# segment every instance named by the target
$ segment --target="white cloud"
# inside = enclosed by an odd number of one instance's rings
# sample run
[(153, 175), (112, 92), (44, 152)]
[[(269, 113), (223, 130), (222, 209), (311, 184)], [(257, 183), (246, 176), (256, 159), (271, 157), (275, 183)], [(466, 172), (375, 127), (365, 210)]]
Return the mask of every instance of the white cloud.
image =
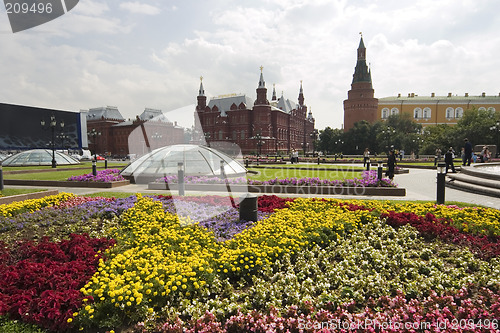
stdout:
[(98, 2), (90, 0), (85, 0), (87, 1), (80, 1), (76, 7), (75, 7), (74, 11), (79, 14), (91, 16), (100, 16), (104, 13), (108, 11), (109, 11), (109, 7), (106, 3), (102, 2)]
[[(500, 48), (500, 16), (495, 15), (497, 0), (472, 1), (432, 0), (371, 1), (357, 0), (263, 0), (254, 2), (222, 2), (210, 0), (200, 3), (170, 1), (163, 3), (156, 1), (146, 3), (106, 0), (102, 2), (83, 1), (69, 13), (41, 27), (17, 34), (0, 34), (2, 49), (0, 56), (0, 101), (76, 110), (105, 105), (117, 105), (126, 118), (133, 117), (147, 107), (159, 108), (165, 111), (196, 103), (200, 74), (204, 76), (204, 86), (208, 97), (229, 93), (245, 93), (254, 99), (260, 72), (259, 68), (262, 64), (270, 98), (273, 82), (278, 94), (297, 102), (299, 84), (302, 79), (307, 106), (311, 107), (320, 129), (326, 126), (339, 127), (343, 120), (343, 100), (347, 98), (354, 70), (360, 30), (367, 47), (367, 60), (371, 65), (375, 97), (382, 97), (413, 92), (419, 95), (457, 93), (499, 95)], [(144, 19), (124, 12), (152, 14)]]
[(141, 14), (152, 15), (156, 15), (160, 13), (161, 11), (160, 9), (156, 7), (151, 5), (138, 2), (125, 2), (120, 4), (120, 8), (128, 11), (132, 13)]

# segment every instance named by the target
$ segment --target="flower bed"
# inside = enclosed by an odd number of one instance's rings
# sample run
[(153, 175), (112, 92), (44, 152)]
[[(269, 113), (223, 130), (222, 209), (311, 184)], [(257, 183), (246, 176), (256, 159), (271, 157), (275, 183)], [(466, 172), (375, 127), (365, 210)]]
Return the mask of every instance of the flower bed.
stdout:
[[(377, 170), (372, 170), (370, 171), (362, 171), (362, 177), (358, 178), (341, 180), (333, 180), (321, 179), (318, 177), (306, 177), (302, 178), (292, 177), (281, 179), (276, 178), (265, 181), (247, 179), (246, 177), (226, 178), (199, 176), (190, 176), (184, 177), (184, 184), (223, 184), (242, 185), (246, 184), (251, 185), (272, 185), (295, 186), (330, 186), (343, 187), (341, 186), (352, 187), (397, 187), (393, 181), (387, 178), (384, 178), (380, 180), (377, 179)], [(178, 180), (177, 175), (169, 175), (156, 180), (155, 183), (166, 184), (178, 184)]]
[[(31, 293), (27, 280), (11, 289), (12, 278), (4, 277), (0, 283), (0, 313), (58, 331), (126, 329), (130, 332), (241, 332), (245, 331), (292, 332), (318, 332), (322, 327), (335, 331), (380, 332), (423, 331), (497, 331), (500, 314), (500, 210), (484, 208), (463, 208), (443, 205), (331, 199), (285, 199), (272, 196), (259, 196), (259, 221), (238, 221), (238, 211), (227, 197), (207, 196), (203, 197), (137, 196), (124, 199), (71, 198), (33, 211), (20, 210), (0, 220), (0, 225), (10, 226), (3, 234), (36, 228), (49, 230), (59, 217), (67, 229), (90, 231), (91, 236), (68, 236), (68, 241), (48, 240), (27, 246), (29, 251), (19, 251), (18, 238), (7, 237), (8, 243), (0, 248), (1, 272), (20, 271), (23, 262), (36, 262), (37, 272), (56, 270), (49, 259), (57, 259), (66, 279), (55, 278), (47, 294), (37, 286), (37, 293)], [(69, 253), (79, 254), (77, 267), (86, 267), (81, 279), (68, 272)], [(29, 316), (17, 316), (15, 308), (23, 305)], [(70, 290), (68, 284), (81, 290), (65, 294), (59, 291)], [(86, 250), (81, 249), (82, 244), (100, 244)], [(47, 301), (42, 295), (53, 295), (57, 301)], [(40, 221), (54, 220), (44, 227)], [(104, 252), (97, 252), (116, 242)]]
[(90, 182), (110, 182), (121, 181), (126, 180), (119, 174), (120, 170), (116, 169), (107, 169), (103, 170), (97, 171), (95, 176), (91, 173), (82, 175), (69, 177), (67, 181)]

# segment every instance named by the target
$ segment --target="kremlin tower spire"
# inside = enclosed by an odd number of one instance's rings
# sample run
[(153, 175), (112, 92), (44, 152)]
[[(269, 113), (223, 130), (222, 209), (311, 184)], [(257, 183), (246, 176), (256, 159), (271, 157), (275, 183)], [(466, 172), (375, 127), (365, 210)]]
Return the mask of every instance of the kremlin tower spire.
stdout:
[(257, 98), (255, 102), (255, 104), (260, 105), (269, 105), (269, 101), (267, 99), (267, 89), (265, 86), (265, 82), (263, 76), (263, 68), (261, 65), (260, 69), (261, 71), (258, 88), (256, 90), (257, 94)]
[(302, 84), (302, 80), (301, 79), (300, 84), (299, 96), (298, 98), (299, 104), (301, 107), (304, 106), (304, 97)]
[(354, 126), (355, 123), (364, 120), (373, 123), (377, 120), (378, 99), (374, 98), (374, 90), (372, 86), (371, 73), (366, 63), (366, 48), (364, 44), (362, 33), (360, 33), (361, 37), (357, 51), (357, 60), (351, 86), (351, 90), (348, 91), (348, 96), (347, 100), (344, 100), (344, 131), (347, 131)]
[(199, 93), (197, 97), (198, 104), (196, 108), (199, 111), (204, 111), (204, 110), (206, 106), (206, 98), (202, 81), (204, 77), (200, 76), (200, 84)]

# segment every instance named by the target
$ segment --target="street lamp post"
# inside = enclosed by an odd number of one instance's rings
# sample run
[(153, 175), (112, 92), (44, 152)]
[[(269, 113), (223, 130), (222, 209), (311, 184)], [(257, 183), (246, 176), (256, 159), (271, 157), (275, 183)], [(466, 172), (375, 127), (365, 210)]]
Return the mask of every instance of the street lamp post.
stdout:
[(313, 143), (313, 156), (317, 147), (317, 143), (319, 135), (319, 133), (317, 129), (314, 129), (310, 134), (311, 139), (312, 137)]
[[(154, 140), (153, 141), (159, 142), (162, 138), (162, 135), (156, 132), (150, 137)], [(160, 145), (159, 144), (155, 145), (155, 146), (159, 147)], [(160, 143), (161, 145), (161, 142)]]
[(185, 173), (184, 164), (183, 162), (178, 162), (178, 195), (180, 196), (184, 196), (185, 194), (185, 186), (184, 177)]
[(445, 200), (445, 186), (446, 168), (445, 163), (441, 162), (439, 162), (437, 166), (437, 190), (436, 203), (439, 204), (444, 204)]
[(256, 141), (257, 139), (257, 143), (256, 143), (258, 148), (257, 157), (257, 163), (259, 159), (261, 154), (261, 150), (264, 143), (262, 140), (262, 137), (260, 133), (257, 133), (255, 136)]
[(500, 121), (498, 120), (497, 120), (495, 125), (489, 128), (491, 129), (489, 130), (496, 131), (496, 152), (495, 157), (498, 158), (499, 154), (500, 143), (499, 139), (500, 125)]
[(416, 159), (420, 158), (419, 157), (419, 154), (420, 146), (424, 141), (425, 140), (421, 139), (418, 135), (417, 138), (412, 140), (414, 144), (416, 147), (416, 152), (415, 150), (416, 155)]
[(210, 143), (211, 135), (209, 132), (205, 132), (207, 133), (204, 133), (206, 144), (209, 148), (210, 147)]
[(339, 148), (339, 144), (341, 147), (344, 143), (344, 141), (342, 140), (337, 140), (334, 142), (336, 146), (336, 151), (337, 151), (335, 155), (335, 161), (337, 157), (337, 152), (341, 153), (340, 149)]
[[(55, 115), (51, 115), (50, 120), (50, 124), (49, 122), (48, 127), (44, 126), (47, 124), (43, 118), (40, 122), (42, 128), (51, 130), (51, 134), (52, 140), (51, 139), (52, 156), (52, 160), (51, 165), (52, 163), (52, 168), (56, 168), (55, 151), (55, 133), (57, 125), (57, 121), (55, 117)], [(62, 130), (64, 127), (64, 121), (60, 121), (59, 125)]]
[(94, 139), (92, 141), (94, 145), (94, 158), (92, 162), (92, 172), (95, 177), (97, 174), (97, 168), (96, 164), (97, 160), (97, 155), (96, 151), (97, 149), (97, 145), (96, 138), (102, 134), (99, 132), (94, 128), (89, 132), (86, 134)]
[(0, 159), (0, 190), (1, 192), (4, 188), (3, 175), (2, 166), (2, 162)]
[(390, 149), (390, 142), (391, 134), (395, 134), (397, 132), (394, 129), (389, 126), (386, 129), (382, 130), (382, 134), (387, 137), (387, 151), (391, 150)]

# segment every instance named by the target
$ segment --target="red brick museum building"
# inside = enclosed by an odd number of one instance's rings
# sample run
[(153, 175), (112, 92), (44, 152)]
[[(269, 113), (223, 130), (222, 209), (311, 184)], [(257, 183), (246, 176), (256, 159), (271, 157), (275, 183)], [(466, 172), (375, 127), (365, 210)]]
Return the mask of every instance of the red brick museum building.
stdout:
[(313, 152), (314, 127), (315, 121), (311, 112), (304, 103), (304, 95), (301, 81), (297, 104), (292, 102), (282, 96), (277, 99), (274, 87), (271, 102), (267, 97), (267, 92), (261, 66), (260, 78), (256, 92), (256, 97), (255, 101), (243, 94), (232, 94), (211, 98), (207, 105), (207, 98), (204, 91), (203, 81), (200, 85), (195, 114), (195, 118), (198, 123), (197, 127), (201, 125), (206, 142), (210, 145), (220, 141), (231, 142), (239, 146), (243, 154), (255, 153), (266, 154), (289, 154), (293, 150), (308, 152)]

